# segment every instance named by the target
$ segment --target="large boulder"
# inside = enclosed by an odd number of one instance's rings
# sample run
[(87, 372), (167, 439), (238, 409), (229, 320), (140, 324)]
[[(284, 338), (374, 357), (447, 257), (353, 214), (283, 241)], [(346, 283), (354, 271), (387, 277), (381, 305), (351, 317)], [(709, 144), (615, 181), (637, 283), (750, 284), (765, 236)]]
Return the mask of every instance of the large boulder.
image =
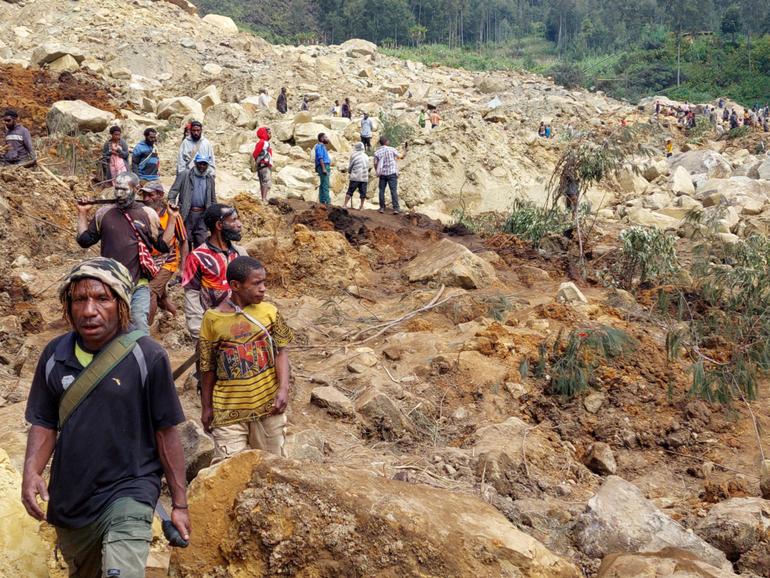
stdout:
[(100, 132), (104, 130), (114, 121), (115, 117), (113, 113), (96, 108), (81, 100), (73, 101), (59, 101), (53, 104), (45, 119), (49, 131), (53, 133), (74, 134), (80, 132)]
[(190, 97), (183, 96), (181, 97), (174, 97), (163, 99), (158, 103), (157, 114), (158, 118), (166, 120), (172, 116), (178, 116), (183, 117), (192, 115), (197, 119), (203, 119), (203, 107), (199, 102)]
[(649, 185), (648, 181), (640, 174), (630, 169), (622, 169), (617, 176), (618, 184), (625, 193), (636, 195), (641, 195), (646, 191)]
[(202, 472), (190, 487), (190, 515), (197, 525), (190, 547), (174, 551), (172, 562), (180, 576), (223, 575), (254, 576), (475, 576), (484, 577), (577, 578), (582, 575), (574, 565), (549, 551), (542, 543), (517, 529), (502, 514), (476, 497), (371, 475), (359, 469), (283, 459), (258, 451), (246, 451)]
[(276, 121), (268, 125), (272, 128), (273, 139), (283, 142), (287, 142), (292, 140), (294, 135), (294, 124), (290, 121)]
[(476, 79), (475, 86), (478, 91), (483, 94), (505, 93), (509, 88), (509, 87), (505, 81), (499, 78), (495, 78), (487, 76), (483, 76)]
[(427, 247), (402, 270), (403, 275), (411, 282), (432, 281), (443, 283), (449, 286), (462, 287), (466, 289), (474, 289), (486, 287), (496, 281), (496, 275), (493, 267), (486, 261), (473, 253), (465, 247), (445, 238), (432, 245)]
[(210, 85), (197, 95), (196, 95), (195, 99), (201, 106), (203, 111), (205, 112), (212, 107), (222, 103), (222, 99), (218, 87), (215, 85)]
[(312, 122), (308, 122), (306, 123), (296, 124), (294, 128), (294, 138), (295, 144), (305, 149), (313, 147), (318, 141), (318, 133), (328, 133), (329, 131), (324, 125)]
[(280, 169), (274, 176), (276, 183), (284, 186), (290, 189), (310, 189), (314, 187), (316, 179), (315, 174), (304, 169), (291, 165), (287, 165)]
[(30, 578), (47, 578), (49, 574), (46, 562), (49, 550), (38, 534), (39, 523), (28, 515), (20, 499), (22, 477), (12, 464), (4, 449), (0, 449), (0, 553), (0, 576), (22, 576)]
[(680, 220), (658, 212), (647, 209), (641, 206), (637, 206), (629, 209), (626, 214), (627, 219), (631, 224), (652, 227), (663, 230), (672, 229), (676, 229), (680, 224)]
[(712, 545), (722, 551), (733, 561), (753, 548), (759, 541), (764, 539), (770, 530), (770, 501), (761, 498), (749, 497), (747, 498), (731, 498), (713, 506), (704, 520), (699, 523), (696, 529), (699, 535)]
[(65, 55), (55, 60), (48, 64), (48, 70), (55, 73), (70, 72), (74, 72), (80, 69), (80, 65), (74, 57), (66, 53)]
[(770, 181), (770, 159), (767, 159), (758, 166), (757, 172), (760, 179), (766, 180)]
[(205, 432), (197, 420), (189, 419), (177, 428), (181, 439), (185, 461), (185, 465), (186, 477), (188, 482), (195, 478), (200, 470), (209, 466), (213, 457), (214, 445), (212, 438)]
[(669, 159), (672, 169), (681, 166), (687, 170), (691, 175), (702, 174), (707, 174), (709, 178), (727, 178), (731, 176), (732, 172), (732, 168), (729, 162), (720, 154), (714, 151), (706, 149), (700, 149), (698, 150), (691, 150), (674, 156)]
[(706, 562), (719, 568), (729, 569), (730, 565), (723, 553), (675, 522), (648, 500), (637, 487), (617, 476), (610, 476), (595, 495), (589, 500), (585, 512), (579, 517), (576, 527), (576, 542), (579, 549), (589, 557), (600, 558), (618, 552), (642, 553), (647, 552), (656, 552), (665, 548), (674, 547), (687, 551)]
[(374, 43), (361, 39), (354, 38), (346, 41), (339, 46), (344, 50), (346, 55), (350, 57), (369, 56), (373, 56), (377, 51), (377, 47)]
[(690, 173), (682, 166), (677, 166), (672, 173), (671, 182), (671, 189), (675, 194), (692, 195), (695, 193), (695, 188)]
[[(517, 417), (511, 417), (502, 422), (484, 426), (477, 429), (471, 441), (473, 455), (478, 457), (476, 471), (478, 479), (492, 485), (502, 495), (515, 495), (519, 485), (533, 479), (550, 486), (559, 485), (565, 481), (563, 476), (557, 472), (568, 470), (581, 480), (590, 477), (590, 473), (574, 456), (571, 450), (564, 446), (557, 436), (546, 429), (527, 423)], [(527, 479), (522, 481), (522, 472), (528, 472)]]
[(224, 34), (226, 36), (233, 36), (238, 34), (238, 28), (234, 21), (230, 17), (216, 14), (206, 14), (202, 20), (218, 29), (220, 33)]
[(211, 107), (206, 111), (203, 122), (207, 130), (220, 131), (226, 131), (230, 129), (234, 126), (240, 128), (252, 129), (256, 128), (257, 119), (248, 113), (242, 105), (235, 103), (221, 103)]
[(610, 554), (602, 562), (597, 578), (729, 578), (738, 576), (731, 571), (723, 568), (718, 568), (702, 561), (688, 552), (673, 548), (667, 548), (659, 552), (632, 554), (628, 553)]
[(30, 60), (32, 64), (40, 66), (53, 62), (67, 55), (71, 56), (75, 61), (79, 64), (86, 58), (82, 51), (76, 48), (62, 45), (55, 43), (44, 43), (33, 50)]

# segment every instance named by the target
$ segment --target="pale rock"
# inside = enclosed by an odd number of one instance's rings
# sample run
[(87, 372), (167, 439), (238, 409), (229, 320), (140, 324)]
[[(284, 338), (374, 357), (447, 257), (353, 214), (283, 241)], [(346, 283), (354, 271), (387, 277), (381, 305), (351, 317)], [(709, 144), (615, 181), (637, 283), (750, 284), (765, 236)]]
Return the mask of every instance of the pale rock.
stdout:
[(770, 500), (770, 460), (765, 459), (767, 460), (763, 460), (760, 466), (760, 491), (762, 498)]
[(706, 517), (695, 528), (698, 535), (723, 552), (733, 560), (752, 549), (759, 541), (763, 540), (770, 530), (770, 501), (760, 498), (752, 497), (738, 498), (728, 499), (713, 506)]
[(319, 124), (323, 124), (318, 121), (314, 121), (313, 115), (308, 111), (300, 111), (294, 115), (293, 122), (295, 125), (314, 122), (319, 122)]
[(283, 142), (287, 142), (293, 139), (294, 133), (294, 124), (290, 121), (278, 121), (270, 124), (272, 131), (274, 141), (275, 140)]
[(494, 268), (486, 261), (473, 253), (465, 247), (445, 238), (427, 247), (402, 269), (402, 273), (410, 282), (433, 281), (454, 287), (461, 287), (467, 289), (475, 289), (487, 287), (497, 280)]
[(49, 63), (48, 66), (49, 71), (56, 73), (69, 72), (74, 72), (80, 69), (80, 65), (74, 57), (66, 53), (65, 55)]
[(194, 98), (201, 106), (204, 113), (210, 108), (222, 103), (222, 99), (218, 87), (212, 84), (207, 87)]
[(18, 316), (12, 315), (9, 315), (0, 317), (0, 334), (15, 336), (22, 333), (22, 325)]
[(234, 21), (229, 17), (216, 14), (207, 14), (201, 19), (205, 22), (213, 26), (219, 30), (219, 32), (226, 36), (234, 36), (238, 34), (238, 28)]
[(114, 79), (119, 80), (130, 80), (132, 76), (132, 73), (130, 69), (126, 67), (120, 67), (110, 70), (110, 74)]
[(219, 65), (215, 63), (211, 62), (204, 65), (203, 70), (207, 75), (215, 77), (221, 75), (223, 68)]
[(617, 466), (613, 452), (609, 445), (603, 442), (595, 442), (592, 446), (588, 454), (584, 460), (585, 465), (593, 472), (602, 475), (610, 475), (615, 474), (617, 470)]
[(296, 145), (306, 149), (313, 147), (318, 141), (318, 134), (323, 133), (327, 133), (330, 131), (323, 125), (312, 122), (306, 122), (308, 123), (295, 124), (293, 137)]
[(37, 533), (40, 523), (28, 515), (20, 499), (21, 492), (22, 476), (13, 466), (5, 450), (0, 448), (0, 553), (0, 576), (34, 578), (48, 578), (49, 574), (46, 563), (49, 553), (49, 548)]
[(173, 116), (179, 116), (181, 117), (192, 116), (200, 120), (203, 116), (203, 109), (200, 103), (190, 97), (184, 96), (180, 97), (173, 97), (164, 99), (159, 102), (157, 114), (158, 118), (165, 120)]
[(205, 432), (199, 422), (194, 419), (189, 419), (177, 427), (182, 445), (185, 463), (186, 478), (188, 482), (195, 478), (202, 469), (209, 466), (213, 457), (214, 447), (213, 439)]
[(339, 76), (340, 72), (340, 63), (336, 58), (322, 56), (317, 58), (316, 63), (316, 69), (320, 74), (335, 77)]
[(726, 202), (725, 196), (720, 192), (715, 191), (711, 192), (705, 192), (701, 193), (701, 204), (703, 208), (708, 208), (718, 206)]
[(732, 172), (732, 168), (729, 162), (720, 154), (711, 150), (705, 149), (700, 149), (681, 153), (670, 158), (669, 160), (672, 170), (679, 166), (684, 168), (692, 175), (704, 173), (708, 175), (708, 178), (727, 178), (731, 176)]
[(377, 50), (377, 45), (369, 41), (355, 38), (346, 41), (341, 44), (340, 47), (345, 53), (349, 57), (372, 56), (376, 54)]
[(589, 394), (584, 398), (583, 403), (585, 410), (592, 414), (596, 414), (603, 405), (605, 401), (606, 397), (603, 393), (598, 391), (594, 391)]
[(695, 195), (695, 189), (689, 172), (682, 166), (677, 166), (673, 171), (671, 179), (671, 189), (675, 194), (688, 195)]
[(770, 157), (760, 164), (757, 168), (758, 177), (763, 180), (770, 181)]
[(726, 244), (736, 244), (741, 242), (741, 238), (737, 235), (727, 232), (720, 232), (715, 235), (720, 241)]
[(671, 197), (669, 194), (662, 191), (658, 191), (643, 197), (642, 204), (643, 207), (656, 211), (661, 209), (671, 203)]
[(478, 91), (483, 94), (505, 93), (509, 88), (504, 80), (498, 78), (487, 76), (482, 76), (476, 79), (475, 86)]
[(354, 406), (359, 413), (366, 418), (385, 440), (395, 440), (415, 431), (414, 425), (409, 418), (388, 395), (375, 386), (369, 386), (355, 401)]
[(474, 384), (480, 386), (500, 384), (504, 382), (509, 372), (507, 367), (491, 358), (484, 355), (477, 351), (472, 350), (470, 351), (461, 351), (458, 356), (458, 369), (466, 374), (472, 379)]
[(363, 364), (368, 367), (373, 367), (380, 361), (375, 353), (371, 348), (362, 347), (357, 349), (355, 354), (355, 358), (358, 362)]
[(742, 215), (757, 215), (761, 214), (766, 204), (767, 200), (754, 197), (740, 197), (738, 204)]
[(276, 183), (286, 186), (290, 189), (304, 189), (313, 188), (316, 178), (314, 174), (304, 169), (290, 165), (286, 165), (273, 175)]
[(203, 123), (207, 130), (220, 131), (226, 131), (233, 126), (252, 130), (256, 128), (257, 119), (248, 113), (240, 104), (234, 103), (221, 103), (208, 108), (205, 113)]
[(22, 254), (19, 255), (13, 260), (12, 265), (14, 267), (21, 268), (29, 266), (31, 262), (30, 262), (29, 258)]
[(73, 47), (64, 46), (56, 43), (44, 43), (33, 50), (32, 54), (30, 59), (31, 63), (42, 67), (43, 65), (48, 64), (68, 55), (79, 64), (86, 58), (81, 50)]
[[(207, 539), (194, 541), (188, 548), (174, 550), (174, 563), (181, 575), (199, 575), (202, 568), (218, 568), (224, 575), (253, 576), (354, 576), (419, 575), (554, 578), (579, 578), (582, 574), (574, 565), (549, 551), (543, 544), (519, 530), (496, 509), (474, 496), (388, 479), (356, 468), (282, 459), (263, 452), (247, 450), (202, 473), (190, 488), (190, 518), (197, 521), (196, 532)], [(483, 551), (483, 556), (468, 554)]]
[(681, 222), (677, 219), (639, 206), (630, 208), (626, 213), (626, 217), (630, 223), (637, 225), (648, 226), (663, 230), (670, 229), (674, 229), (678, 227)]
[(648, 181), (631, 169), (622, 169), (617, 177), (618, 183), (622, 190), (629, 194), (642, 195), (648, 187)]
[(708, 563), (730, 571), (730, 565), (723, 553), (692, 533), (686, 530), (666, 515), (651, 502), (645, 498), (637, 487), (617, 476), (609, 476), (595, 495), (589, 500), (585, 511), (578, 519), (575, 534), (576, 544), (581, 551), (592, 558), (600, 558), (616, 552), (638, 553), (643, 552), (656, 552), (669, 546), (685, 550)]
[(404, 95), (407, 91), (410, 86), (406, 83), (386, 83), (381, 86), (381, 89), (386, 92), (392, 93), (398, 95)]
[(74, 134), (78, 132), (100, 132), (106, 129), (115, 118), (114, 114), (94, 107), (81, 100), (73, 101), (58, 101), (53, 104), (46, 117), (46, 123), (50, 132), (69, 134)]
[(675, 548), (665, 548), (659, 552), (630, 554), (626, 553), (617, 553), (606, 556), (602, 561), (597, 578), (738, 578), (731, 570), (713, 566), (699, 559), (691, 553)]
[(332, 130), (326, 132), (326, 136), (328, 137), (329, 141), (328, 147), (331, 152), (342, 153), (349, 152), (352, 148), (350, 144), (339, 132)]
[(659, 209), (657, 212), (663, 215), (674, 218), (680, 221), (686, 217), (690, 210), (679, 206), (670, 206)]
[(349, 398), (333, 386), (324, 386), (314, 388), (311, 392), (311, 403), (319, 407), (326, 409), (329, 414), (336, 417), (352, 417), (356, 414), (353, 405)]
[(588, 300), (585, 296), (575, 284), (571, 282), (563, 282), (559, 287), (556, 296), (556, 302), (573, 305), (578, 304), (588, 304)]
[(676, 198), (676, 206), (689, 210), (694, 209), (703, 209), (703, 204), (689, 196), (683, 195)]

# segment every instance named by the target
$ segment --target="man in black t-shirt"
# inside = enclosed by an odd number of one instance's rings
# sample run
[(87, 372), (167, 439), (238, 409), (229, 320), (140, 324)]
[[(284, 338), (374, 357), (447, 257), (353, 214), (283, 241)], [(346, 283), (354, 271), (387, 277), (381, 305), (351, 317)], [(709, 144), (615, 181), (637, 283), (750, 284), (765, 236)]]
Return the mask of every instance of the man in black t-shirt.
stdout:
[[(103, 576), (143, 577), (152, 534), (153, 509), (159, 497), (162, 473), (166, 476), (173, 503), (171, 520), (184, 539), (189, 539), (190, 527), (187, 510), (183, 449), (175, 426), (185, 419), (175, 389), (168, 358), (162, 347), (147, 336), (140, 337), (131, 351), (108, 372), (72, 411), (69, 418), (60, 425), (59, 406), (65, 392), (99, 353), (128, 330), (130, 294), (133, 283), (128, 270), (114, 259), (94, 258), (75, 267), (59, 290), (64, 313), (73, 331), (51, 341), (43, 350), (32, 382), (25, 415), (30, 424), (22, 487), (22, 501), (28, 513), (38, 520), (46, 519), (56, 527), (57, 539), (72, 576), (95, 578)], [(49, 486), (41, 476), (53, 452)], [(38, 503), (37, 496), (50, 503), (45, 514)]]

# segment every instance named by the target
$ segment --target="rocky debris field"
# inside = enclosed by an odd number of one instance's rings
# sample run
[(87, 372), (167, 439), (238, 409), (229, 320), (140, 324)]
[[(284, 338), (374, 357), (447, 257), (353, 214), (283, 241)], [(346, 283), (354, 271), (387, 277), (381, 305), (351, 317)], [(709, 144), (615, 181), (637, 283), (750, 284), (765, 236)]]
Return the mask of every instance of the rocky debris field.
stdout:
[[(163, 179), (168, 185), (184, 121), (199, 118), (217, 153), (217, 193), (239, 207), (247, 250), (268, 264), (269, 297), (283, 312), (298, 338), (291, 351), (293, 382), (286, 461), (251, 452), (209, 469), (212, 444), (198, 423), (200, 407), (189, 375), (177, 381), (188, 419), (183, 429), (194, 528), (193, 545), (172, 555), (157, 531), (147, 576), (290, 576), (304, 576), (761, 577), (770, 576), (770, 472), (762, 469), (755, 431), (768, 429), (768, 400), (724, 406), (687, 395), (692, 379), (689, 360), (670, 356), (667, 328), (652, 313), (661, 300), (659, 288), (641, 283), (634, 294), (611, 287), (600, 273), (616, 265), (622, 231), (636, 224), (671, 232), (684, 262), (692, 258), (692, 237), (702, 231), (729, 245), (766, 230), (770, 171), (759, 132), (729, 140), (710, 130), (696, 136), (600, 93), (566, 90), (541, 77), (515, 72), (475, 73), (391, 59), (363, 40), (336, 46), (272, 46), (212, 14), (201, 20), (186, 1), (46, 0), (0, 4), (1, 99), (20, 110), (38, 142), (43, 168), (0, 171), (0, 212), (9, 224), (0, 235), (7, 250), (0, 259), (0, 576), (66, 576), (66, 570), (53, 555), (51, 528), (32, 523), (17, 503), (26, 431), (23, 410), (35, 362), (46, 341), (65, 330), (56, 296), (57, 284), (76, 261), (94, 253), (76, 247), (74, 198), (95, 193), (90, 173), (110, 123), (120, 124), (132, 145), (148, 125), (160, 129)], [(549, 234), (538, 246), (506, 233), (475, 234), (451, 216), (505, 212), (516, 197), (543, 202), (554, 165), (574, 137), (604, 138), (624, 120), (645, 127), (639, 149), (620, 174), (585, 193), (595, 219), (586, 253), (588, 275), (577, 275), (574, 238)], [(398, 184), (408, 212), (396, 217), (375, 212), (318, 207), (310, 150), (319, 131), (331, 135), (334, 204), (341, 204), (347, 158), (363, 110), (375, 118), (375, 136), (385, 129), (379, 119), (413, 128)], [(555, 369), (568, 341), (625, 335), (617, 354), (590, 358), (590, 387), (569, 399), (554, 392)], [(247, 161), (258, 125), (273, 127), (275, 196), (267, 206), (259, 203)], [(161, 316), (152, 331), (177, 365), (193, 350), (181, 317)], [(260, 109), (256, 97), (262, 87), (274, 98), (281, 86), (289, 87), (290, 115)], [(417, 114), (426, 105), (438, 106), (444, 120), (438, 130), (416, 131)], [(351, 96), (355, 122), (328, 114), (333, 100)], [(693, 279), (683, 272), (670, 290), (690, 297)], [(541, 119), (553, 124), (557, 138), (542, 140), (534, 132)], [(720, 361), (722, 344), (714, 339), (701, 347)], [(675, 155), (665, 160), (661, 147), (668, 136), (675, 140)], [(302, 94), (310, 99), (310, 112), (296, 112)], [(171, 297), (182, 305), (178, 285)]]

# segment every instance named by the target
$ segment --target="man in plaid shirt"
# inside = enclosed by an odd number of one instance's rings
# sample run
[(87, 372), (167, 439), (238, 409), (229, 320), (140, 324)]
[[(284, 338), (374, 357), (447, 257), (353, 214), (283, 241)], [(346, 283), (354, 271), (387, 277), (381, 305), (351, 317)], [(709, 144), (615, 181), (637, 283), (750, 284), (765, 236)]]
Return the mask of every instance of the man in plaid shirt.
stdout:
[[(376, 172), (379, 178), (379, 212), (384, 214), (385, 208), (385, 188), (389, 186), (392, 202), (393, 214), (400, 214), (399, 200), (397, 191), (398, 171), (397, 160), (405, 157), (394, 148), (389, 146), (389, 142), (387, 138), (383, 136), (379, 140), (380, 146), (374, 154), (374, 161)], [(409, 145), (405, 144), (405, 151)]]

